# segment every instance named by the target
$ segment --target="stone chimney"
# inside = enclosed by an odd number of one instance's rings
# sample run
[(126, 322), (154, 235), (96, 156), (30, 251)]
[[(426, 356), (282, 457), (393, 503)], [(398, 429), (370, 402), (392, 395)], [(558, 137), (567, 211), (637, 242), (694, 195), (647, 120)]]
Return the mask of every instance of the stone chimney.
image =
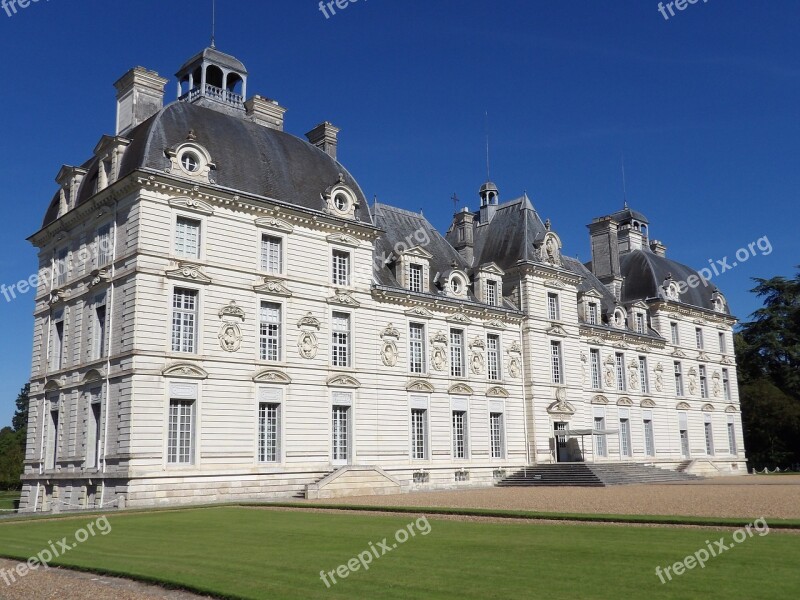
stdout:
[(245, 102), (245, 108), (248, 119), (262, 126), (282, 131), (284, 127), (284, 115), (287, 109), (279, 105), (277, 101), (266, 98), (256, 95)]
[(333, 158), (337, 159), (337, 136), (340, 130), (329, 122), (326, 121), (318, 125), (306, 134), (308, 141), (313, 145), (321, 149)]
[(167, 80), (161, 77), (155, 71), (149, 71), (142, 67), (135, 67), (122, 76), (114, 85), (117, 90), (117, 108), (116, 135), (124, 135), (137, 126), (158, 112), (163, 106), (164, 90)]
[(449, 242), (470, 265), (473, 263), (474, 253), (473, 225), (475, 216), (466, 206), (462, 210), (454, 214), (453, 221), (447, 236)]
[(667, 248), (660, 240), (654, 240), (650, 242), (649, 246), (652, 252), (658, 256), (665, 257)]
[(622, 280), (619, 256), (618, 223), (610, 216), (596, 218), (588, 227), (590, 232), (591, 242), (592, 270), (595, 276), (619, 299), (621, 294)]

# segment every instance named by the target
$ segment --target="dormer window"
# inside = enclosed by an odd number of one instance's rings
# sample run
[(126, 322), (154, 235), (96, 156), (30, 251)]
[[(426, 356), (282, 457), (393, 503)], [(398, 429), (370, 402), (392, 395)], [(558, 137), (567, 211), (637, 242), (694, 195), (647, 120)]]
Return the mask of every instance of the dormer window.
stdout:
[(643, 335), (646, 331), (646, 322), (644, 313), (637, 312), (635, 315), (635, 322), (636, 332)]
[(598, 304), (595, 302), (588, 302), (587, 319), (587, 323), (591, 325), (598, 325), (599, 319)]
[(357, 220), (356, 211), (358, 204), (355, 193), (344, 183), (344, 178), (343, 174), (339, 174), (339, 178), (337, 182), (325, 190), (324, 197), (326, 201), (326, 212), (333, 215)]
[(452, 277), (450, 283), (452, 292), (456, 295), (461, 295), (463, 292), (463, 283), (459, 277)]
[(344, 192), (338, 192), (334, 197), (334, 205), (336, 209), (340, 212), (347, 212), (350, 204), (350, 200)]
[(200, 145), (194, 142), (195, 136), (193, 132), (190, 132), (188, 137), (189, 141), (167, 150), (167, 154), (171, 160), (172, 166), (170, 171), (186, 176), (206, 182), (213, 183), (210, 176), (211, 170), (216, 168), (209, 153)]
[(486, 284), (486, 303), (492, 306), (498, 306), (498, 299), (497, 282), (493, 280), (489, 280)]
[(182, 168), (189, 173), (195, 173), (199, 170), (200, 166), (200, 161), (196, 154), (192, 152), (187, 151), (181, 156), (180, 163)]
[(626, 311), (621, 307), (617, 307), (613, 314), (613, 326), (619, 329), (624, 329), (626, 325)]
[(419, 264), (413, 263), (409, 265), (409, 290), (413, 292), (422, 292), (423, 265)]

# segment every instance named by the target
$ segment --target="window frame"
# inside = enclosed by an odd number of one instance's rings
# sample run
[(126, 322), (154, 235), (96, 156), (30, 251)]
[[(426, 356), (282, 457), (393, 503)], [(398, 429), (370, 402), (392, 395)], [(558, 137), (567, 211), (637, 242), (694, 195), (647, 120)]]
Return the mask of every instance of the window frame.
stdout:
[(590, 348), (590, 355), (589, 359), (590, 365), (590, 373), (592, 389), (595, 390), (602, 390), (602, 364), (600, 350), (596, 348)]
[(548, 319), (552, 321), (561, 321), (560, 298), (560, 294), (553, 292), (547, 292), (547, 299)]
[[(181, 398), (173, 398), (171, 393), (167, 407), (166, 444), (167, 442), (165, 457), (167, 465), (172, 468), (190, 467), (195, 465), (196, 440), (197, 426), (197, 399)], [(173, 407), (176, 405), (190, 408), (188, 423), (188, 448), (185, 453), (187, 460), (180, 460), (184, 455), (181, 438), (186, 432), (181, 426), (185, 417), (185, 411), (178, 410), (177, 414), (178, 420), (175, 430), (175, 442), (173, 446)], [(172, 447), (176, 448), (173, 453)]]
[[(503, 376), (501, 352), (501, 338), (499, 334), (491, 333), (487, 333), (486, 340), (486, 365), (487, 379), (494, 382), (498, 382), (502, 381)], [(492, 363), (494, 360), (494, 369), (496, 376), (492, 377)], [(496, 344), (494, 349), (492, 349), (492, 341)]]
[[(418, 322), (408, 322), (408, 329), (409, 348), (408, 352), (409, 356), (408, 365), (409, 373), (416, 375), (423, 375), (427, 374), (426, 324)], [(417, 353), (415, 349), (418, 345), (418, 369), (414, 369), (416, 365), (415, 360)], [(419, 331), (420, 334), (418, 339), (413, 336), (411, 331)]]
[[(168, 352), (176, 354), (195, 355), (200, 354), (202, 340), (201, 329), (201, 306), (200, 302), (201, 298), (200, 290), (197, 288), (177, 284), (172, 286), (170, 295), (168, 296), (170, 318), (167, 323), (169, 333), (168, 338)], [(175, 351), (175, 318), (176, 314), (175, 300), (178, 290), (185, 292), (191, 292), (195, 299), (193, 333), (193, 349), (190, 351), (180, 349)], [(189, 309), (180, 309), (185, 313)], [(183, 334), (181, 334), (181, 344), (183, 340)]]
[[(273, 299), (259, 298), (257, 306), (258, 323), (257, 342), (257, 360), (270, 363), (280, 363), (284, 361), (285, 351), (285, 328), (284, 324), (285, 316), (285, 308), (283, 303), (274, 301)], [(269, 341), (272, 336), (264, 333), (264, 323), (276, 325), (277, 331), (276, 358), (269, 358)], [(269, 309), (271, 307), (277, 307), (277, 322), (269, 321), (264, 321), (264, 312), (265, 308)]]
[(622, 352), (615, 352), (615, 383), (616, 391), (623, 392), (627, 391), (627, 379), (625, 369), (625, 354)]
[[(171, 253), (174, 257), (190, 261), (194, 260), (196, 261), (203, 260), (204, 256), (203, 247), (203, 242), (205, 238), (204, 219), (195, 214), (187, 214), (180, 212), (176, 212), (173, 222), (172, 243)], [(181, 221), (188, 223), (195, 223), (197, 226), (197, 242), (196, 256), (192, 254), (188, 254), (179, 250), (179, 226)], [(184, 237), (184, 247), (186, 246)]]
[[(429, 433), (430, 421), (428, 408), (416, 407), (412, 405), (409, 412), (409, 438), (410, 450), (409, 455), (411, 461), (428, 461), (430, 456), (430, 446)], [(421, 415), (422, 455), (418, 457), (417, 452), (420, 448), (419, 440), (416, 436), (420, 433), (419, 428), (415, 423), (415, 415)]]
[(670, 321), (670, 326), (672, 345), (679, 346), (680, 344), (680, 335), (679, 326), (678, 322)]
[(552, 383), (558, 385), (565, 385), (565, 378), (563, 356), (563, 351), (562, 342), (555, 340), (551, 340), (550, 344), (551, 380)]
[(674, 361), (673, 365), (674, 377), (675, 389), (675, 393), (676, 397), (685, 397), (685, 390), (683, 378), (683, 372), (682, 363), (679, 361)]
[[(258, 244), (258, 271), (263, 274), (274, 276), (281, 276), (285, 274), (286, 270), (285, 264), (286, 258), (286, 236), (270, 231), (259, 231)], [(269, 247), (267, 246), (266, 262), (265, 259), (265, 243), (271, 240), (277, 242), (278, 252), (278, 265), (277, 270), (271, 270), (270, 265)]]
[[(506, 443), (506, 425), (505, 412), (489, 409), (489, 440), (490, 460), (502, 460), (506, 459), (507, 452)], [(495, 428), (493, 422), (493, 417), (499, 417), (498, 421), (499, 425), (497, 429), (498, 434), (497, 443), (498, 441), (499, 454), (495, 456)]]
[(409, 291), (417, 293), (423, 293), (424, 289), (423, 281), (424, 275), (424, 264), (411, 262), (408, 266), (408, 278)]
[[(354, 318), (351, 312), (332, 310), (330, 314), (330, 366), (334, 368), (346, 369), (350, 369), (354, 368), (354, 358), (353, 354), (354, 342)], [(344, 348), (345, 352), (345, 364), (337, 364), (337, 348), (343, 347), (341, 341), (337, 341), (335, 335), (346, 333)], [(336, 319), (346, 320), (347, 324), (347, 331), (338, 331), (335, 329), (336, 325)]]
[[(467, 377), (466, 368), (466, 358), (465, 345), (466, 331), (462, 328), (449, 328), (449, 356), (450, 378), (463, 378)], [(455, 336), (459, 337), (456, 343)]]
[(641, 393), (645, 394), (649, 394), (649, 377), (647, 365), (647, 357), (642, 355), (641, 354), (638, 358), (639, 377), (640, 383), (640, 389)]
[[(330, 280), (332, 285), (338, 287), (348, 287), (352, 286), (353, 254), (350, 250), (336, 247), (332, 247), (330, 257)], [(345, 273), (344, 282), (340, 279), (341, 273), (341, 268), (337, 267), (337, 257), (344, 260)]]

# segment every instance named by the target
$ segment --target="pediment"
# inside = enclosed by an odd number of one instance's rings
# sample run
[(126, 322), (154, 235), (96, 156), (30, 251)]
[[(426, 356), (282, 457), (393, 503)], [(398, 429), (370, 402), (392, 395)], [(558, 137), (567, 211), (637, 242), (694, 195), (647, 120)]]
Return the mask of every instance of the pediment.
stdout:
[(686, 355), (680, 348), (676, 348), (671, 355), (674, 357), (684, 358), (687, 356)]
[(556, 400), (548, 406), (547, 411), (550, 414), (571, 415), (575, 415), (575, 409), (573, 405), (565, 400)]
[(565, 331), (563, 327), (557, 324), (553, 324), (546, 332), (547, 334), (552, 336), (565, 337), (567, 336), (567, 332)]
[(83, 383), (89, 383), (97, 381), (101, 381), (105, 378), (104, 374), (100, 371), (96, 369), (90, 369), (84, 376), (82, 380)]
[(203, 273), (200, 266), (192, 263), (184, 262), (179, 262), (177, 268), (168, 270), (164, 273), (167, 277), (187, 280), (192, 282), (206, 284), (211, 283), (212, 279)]
[(415, 246), (408, 249), (401, 253), (402, 256), (410, 256), (417, 257), (429, 260), (434, 256), (422, 247), (420, 246)]
[(51, 379), (44, 384), (43, 390), (46, 392), (57, 391), (62, 387), (57, 380)]
[(254, 291), (264, 293), (287, 297), (291, 297), (292, 293), (286, 286), (282, 280), (269, 277), (263, 277), (263, 282), (253, 286)]
[(486, 393), (486, 397), (503, 398), (508, 398), (510, 394), (509, 394), (508, 390), (503, 387), (499, 386), (493, 386), (488, 389)]
[(261, 217), (254, 220), (257, 227), (288, 233), (293, 233), (294, 228), (291, 224), (284, 220), (274, 217)]
[(448, 393), (452, 395), (470, 395), (474, 394), (474, 390), (469, 386), (463, 383), (458, 383), (453, 385), (448, 389)]
[(604, 297), (598, 291), (593, 288), (592, 288), (580, 294), (580, 299), (583, 299), (588, 297), (590, 298), (601, 299)]
[(622, 397), (618, 399), (617, 404), (619, 406), (631, 406), (633, 405), (633, 401), (628, 397)]
[(173, 198), (168, 201), (170, 207), (189, 211), (209, 216), (214, 214), (214, 208), (209, 204), (201, 200), (185, 197)]
[(458, 313), (447, 317), (446, 321), (453, 323), (462, 324), (467, 325), (472, 323), (471, 319), (462, 313)]
[(689, 404), (685, 402), (679, 402), (676, 406), (677, 411), (678, 410), (690, 410), (690, 408), (691, 408)]
[(654, 408), (656, 407), (656, 403), (651, 399), (645, 398), (647, 399), (643, 399), (640, 403), (641, 408)]
[(309, 311), (307, 314), (298, 320), (297, 327), (302, 329), (305, 328), (320, 330), (321, 325), (319, 320)]
[(493, 319), (485, 323), (485, 327), (495, 329), (506, 329), (506, 324), (501, 321), (497, 319)]
[(729, 406), (725, 408), (725, 413), (736, 413), (738, 412), (736, 408), (733, 406)]
[(715, 409), (713, 405), (709, 403), (703, 405), (702, 410), (704, 412), (713, 412)]
[(505, 273), (496, 263), (492, 262), (479, 266), (479, 272), (491, 274), (496, 275), (501, 277), (505, 275)]
[(331, 377), (327, 380), (326, 385), (333, 387), (337, 387), (358, 388), (362, 385), (360, 383), (355, 377), (345, 374), (338, 374)]
[(204, 379), (208, 378), (208, 372), (197, 365), (189, 363), (176, 363), (167, 367), (162, 371), (162, 375), (166, 377), (176, 377), (194, 379)]
[(272, 383), (287, 384), (291, 383), (291, 378), (283, 372), (275, 369), (266, 369), (259, 372), (253, 376), (253, 381), (257, 383)]
[(339, 233), (335, 233), (330, 235), (326, 238), (329, 243), (331, 243), (353, 247), (360, 247), (360, 241), (354, 237), (346, 234)]
[(343, 290), (336, 290), (332, 296), (326, 299), (329, 304), (338, 304), (353, 307), (359, 307), (360, 305), (352, 296), (351, 292)]
[(412, 317), (429, 319), (434, 317), (433, 313), (426, 309), (422, 307), (413, 307), (407, 310), (406, 310), (404, 314)]
[(435, 390), (434, 386), (427, 381), (418, 379), (409, 383), (406, 387), (406, 391), (416, 392), (420, 392), (433, 393)]
[(595, 395), (591, 400), (591, 404), (606, 405), (609, 403), (608, 398), (602, 395)]

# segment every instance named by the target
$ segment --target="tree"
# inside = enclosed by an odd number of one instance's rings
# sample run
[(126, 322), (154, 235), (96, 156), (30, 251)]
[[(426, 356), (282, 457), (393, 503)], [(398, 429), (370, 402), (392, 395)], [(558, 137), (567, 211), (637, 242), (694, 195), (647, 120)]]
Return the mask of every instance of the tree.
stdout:
[(26, 429), (28, 420), (30, 383), (26, 383), (23, 387), (18, 395), (16, 402), (16, 411), (12, 420), (12, 427), (16, 433)]
[(7, 489), (19, 489), (20, 485), (20, 477), (23, 472), (24, 450), (25, 441), (21, 437), (21, 432), (15, 432), (9, 427), (5, 427), (0, 432), (0, 490)]
[(783, 466), (800, 463), (800, 271), (795, 278), (775, 277), (768, 279), (755, 279), (757, 285), (751, 291), (764, 300), (764, 306), (753, 313), (751, 321), (743, 324), (735, 340), (735, 348), (739, 370), (742, 412), (746, 446), (751, 463), (757, 468)]

